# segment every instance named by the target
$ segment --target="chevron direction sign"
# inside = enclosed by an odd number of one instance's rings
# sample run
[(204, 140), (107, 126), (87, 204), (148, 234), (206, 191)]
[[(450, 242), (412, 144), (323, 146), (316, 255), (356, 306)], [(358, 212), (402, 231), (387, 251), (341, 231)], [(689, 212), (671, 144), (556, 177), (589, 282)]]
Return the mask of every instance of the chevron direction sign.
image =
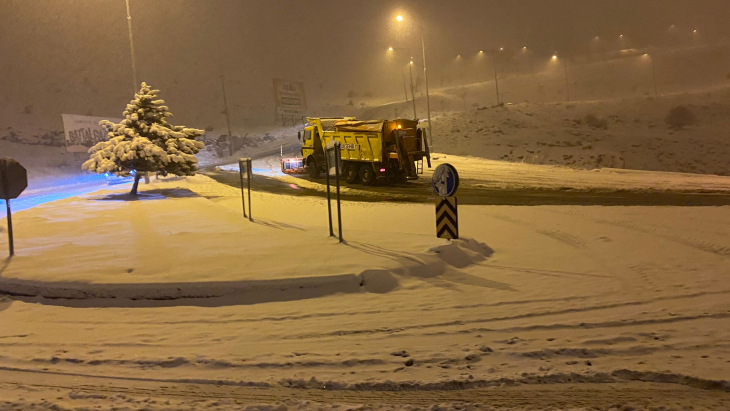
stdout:
[(437, 237), (445, 239), (459, 239), (458, 221), (457, 198), (453, 196), (450, 197), (440, 197), (436, 202), (436, 219)]

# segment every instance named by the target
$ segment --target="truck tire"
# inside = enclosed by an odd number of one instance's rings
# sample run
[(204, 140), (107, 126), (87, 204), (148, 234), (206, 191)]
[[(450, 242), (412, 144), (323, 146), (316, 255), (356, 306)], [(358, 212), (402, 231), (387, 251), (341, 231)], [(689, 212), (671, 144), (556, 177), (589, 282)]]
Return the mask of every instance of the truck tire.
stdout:
[(373, 185), (376, 180), (375, 172), (371, 163), (365, 163), (360, 167), (359, 174), (360, 179), (363, 185), (368, 186)]
[(359, 170), (357, 164), (351, 163), (347, 162), (349, 163), (345, 163), (344, 168), (345, 179), (348, 184), (355, 184), (359, 182)]
[(313, 156), (310, 156), (307, 160), (307, 166), (309, 173), (310, 177), (313, 179), (319, 179), (320, 177), (320, 172), (319, 165), (316, 160)]

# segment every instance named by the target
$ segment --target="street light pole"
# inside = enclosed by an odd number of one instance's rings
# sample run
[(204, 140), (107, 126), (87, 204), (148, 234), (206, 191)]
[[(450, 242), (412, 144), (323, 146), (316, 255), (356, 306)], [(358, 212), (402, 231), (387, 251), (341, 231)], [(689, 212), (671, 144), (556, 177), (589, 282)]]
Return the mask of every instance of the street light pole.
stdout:
[(404, 89), (405, 98), (406, 104), (408, 101), (408, 96), (406, 84), (404, 72), (405, 71), (401, 70), (402, 72), (402, 77)]
[(658, 96), (658, 91), (656, 75), (655, 66), (653, 56), (647, 54), (650, 60), (652, 69), (653, 81), (655, 96)]
[(413, 112), (415, 121), (416, 120), (418, 119), (416, 111), (415, 95), (414, 91), (414, 87), (412, 73), (412, 69), (413, 61), (411, 60), (408, 65), (409, 69), (410, 76), (411, 94), (413, 106)]
[(223, 95), (225, 109), (227, 125), (228, 132), (229, 154), (233, 156), (233, 152), (232, 141), (233, 143), (230, 123), (229, 110), (228, 106), (224, 80), (224, 75), (220, 75), (222, 87)]
[(567, 67), (567, 63), (566, 60), (568, 59), (563, 59), (563, 63), (565, 76), (566, 88), (566, 101), (570, 101), (569, 84)]
[(127, 16), (128, 28), (130, 47), (133, 77), (133, 93), (137, 94), (136, 93), (139, 86), (137, 82), (137, 73), (135, 57), (135, 52), (133, 39), (132, 26), (132, 21), (131, 17), (130, 10), (129, 0), (125, 0)]
[(496, 93), (497, 103), (498, 107), (500, 104), (500, 97), (498, 83), (497, 69), (496, 67), (497, 63), (496, 62), (497, 58), (496, 55), (496, 51), (492, 50), (493, 66), (494, 77)]
[(428, 132), (430, 139), (431, 146), (429, 151), (433, 153), (433, 140), (431, 120), (430, 109), (430, 104), (429, 91), (427, 71), (426, 62), (425, 41), (424, 30), (422, 25), (421, 28), (422, 51), (423, 61), (423, 67), (425, 80), (427, 103), (427, 112), (428, 128)]

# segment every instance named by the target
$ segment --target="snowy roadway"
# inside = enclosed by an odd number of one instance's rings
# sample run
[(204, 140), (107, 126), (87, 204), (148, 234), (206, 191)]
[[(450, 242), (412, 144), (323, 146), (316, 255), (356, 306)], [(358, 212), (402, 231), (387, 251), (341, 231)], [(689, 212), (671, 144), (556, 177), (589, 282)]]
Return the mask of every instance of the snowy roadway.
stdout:
[[(458, 195), (460, 204), (501, 205), (650, 205), (705, 206), (730, 205), (730, 177), (706, 175), (611, 169), (582, 170), (563, 167), (536, 165), (479, 159), (470, 157), (435, 155), (432, 166), (447, 162), (456, 166), (461, 176)], [(291, 196), (324, 196), (326, 188), (323, 179), (314, 181), (307, 175), (285, 175), (280, 170), (280, 158), (278, 154), (254, 159), (252, 189)], [(417, 180), (395, 186), (378, 185), (366, 187), (360, 184), (349, 185), (342, 181), (342, 199), (352, 201), (385, 201), (429, 203), (434, 199), (430, 181), (432, 169), (425, 168), (423, 175)], [(201, 171), (206, 175), (222, 183), (240, 188), (239, 165), (235, 163)], [(296, 149), (291, 149), (284, 157), (297, 155)]]
[[(11, 200), (11, 211), (16, 212), (32, 208), (42, 204), (85, 194), (107, 188), (110, 186), (107, 178), (103, 175), (84, 173), (85, 174), (74, 175), (48, 179), (43, 180), (42, 183), (30, 181), (29, 186), (17, 199)], [(0, 200), (3, 204), (0, 208), (0, 217), (6, 216), (6, 208), (4, 205), (4, 201)], [(128, 184), (126, 181), (121, 184)], [(41, 185), (35, 189), (36, 185)], [(115, 185), (116, 188), (121, 185)]]

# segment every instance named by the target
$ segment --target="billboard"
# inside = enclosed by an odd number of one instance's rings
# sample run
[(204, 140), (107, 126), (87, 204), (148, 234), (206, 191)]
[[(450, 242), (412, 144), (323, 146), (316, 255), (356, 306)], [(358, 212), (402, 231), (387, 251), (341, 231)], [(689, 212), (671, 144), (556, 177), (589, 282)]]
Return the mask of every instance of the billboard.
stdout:
[(304, 86), (303, 82), (297, 82), (281, 79), (274, 78), (273, 81), (276, 104), (276, 111), (277, 115), (283, 115), (304, 116), (307, 107)]
[(102, 117), (62, 114), (66, 146), (67, 152), (87, 152), (89, 148), (99, 142), (107, 139), (107, 132), (98, 124), (102, 120), (108, 120), (117, 123), (121, 122), (121, 119)]

